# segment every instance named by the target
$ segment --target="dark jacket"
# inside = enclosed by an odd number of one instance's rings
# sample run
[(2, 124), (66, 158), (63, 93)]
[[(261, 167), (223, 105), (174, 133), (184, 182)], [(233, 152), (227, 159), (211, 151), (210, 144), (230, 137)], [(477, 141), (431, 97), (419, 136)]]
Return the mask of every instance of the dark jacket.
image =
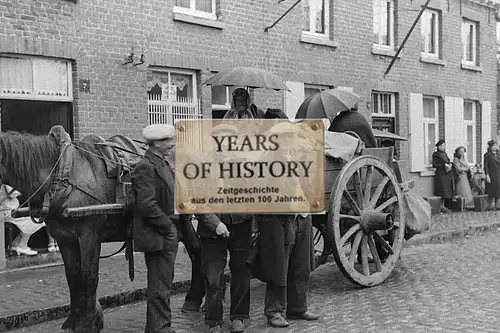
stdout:
[(174, 214), (174, 190), (175, 184), (173, 171), (167, 163), (160, 157), (148, 150), (141, 161), (137, 164), (132, 173), (132, 186), (135, 197), (134, 217), (133, 230), (135, 249), (140, 252), (150, 252), (163, 250), (167, 246), (171, 246), (177, 248), (176, 229), (170, 216)]
[(433, 167), (437, 169), (436, 170), (434, 180), (434, 191), (435, 195), (439, 196), (444, 199), (449, 199), (455, 196), (455, 192), (453, 174), (451, 171), (446, 171), (445, 165), (451, 163), (450, 159), (445, 152), (441, 151), (437, 151), (433, 153), (432, 158)]

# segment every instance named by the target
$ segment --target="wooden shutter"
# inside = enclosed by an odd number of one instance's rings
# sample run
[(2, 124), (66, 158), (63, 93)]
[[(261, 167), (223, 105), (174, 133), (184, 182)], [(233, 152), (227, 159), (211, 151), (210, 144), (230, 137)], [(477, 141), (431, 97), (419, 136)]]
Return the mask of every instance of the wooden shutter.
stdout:
[(284, 97), (285, 101), (285, 112), (290, 120), (294, 120), (296, 114), (299, 107), (305, 99), (305, 95), (304, 84), (300, 82), (287, 81), (286, 84), (290, 91), (285, 91)]
[(458, 146), (462, 146), (467, 147), (467, 135), (466, 126), (464, 118), (464, 102), (463, 98), (454, 98), (454, 117), (453, 121), (455, 124), (454, 132), (452, 134), (454, 141), (455, 146), (448, 146), (447, 144), (447, 149), (449, 157), (452, 158), (454, 151)]
[(419, 172), (425, 170), (425, 164), (423, 156), (425, 152), (424, 147), (425, 143), (424, 136), (424, 128), (422, 123), (423, 117), (423, 98), (422, 94), (410, 93), (409, 96), (409, 108), (408, 106), (409, 113), (410, 127), (409, 136), (410, 158), (411, 172)]
[(491, 116), (492, 118), (491, 111), (491, 102), (489, 101), (483, 101), (481, 108), (481, 113), (482, 111), (481, 118), (481, 129), (482, 133), (481, 144), (481, 148), (485, 150), (487, 145), (487, 142), (492, 139), (492, 125)]
[(454, 133), (455, 133), (458, 124), (456, 123), (455, 102), (455, 98), (447, 96), (444, 99), (444, 115), (445, 137), (443, 138), (446, 142), (447, 150), (448, 155), (450, 155), (450, 151), (456, 147), (456, 143), (457, 141)]

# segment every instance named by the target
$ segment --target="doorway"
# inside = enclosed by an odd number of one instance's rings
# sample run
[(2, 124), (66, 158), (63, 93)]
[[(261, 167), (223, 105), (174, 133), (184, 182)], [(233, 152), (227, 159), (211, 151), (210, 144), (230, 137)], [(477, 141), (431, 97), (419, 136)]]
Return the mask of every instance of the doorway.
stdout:
[(52, 126), (57, 125), (62, 125), (68, 133), (73, 139), (73, 126), (72, 103), (68, 102), (41, 101), (21, 100), (14, 100), (5, 99), (0, 100), (1, 120), (1, 131), (16, 131), (24, 133), (29, 133), (37, 135), (47, 135)]

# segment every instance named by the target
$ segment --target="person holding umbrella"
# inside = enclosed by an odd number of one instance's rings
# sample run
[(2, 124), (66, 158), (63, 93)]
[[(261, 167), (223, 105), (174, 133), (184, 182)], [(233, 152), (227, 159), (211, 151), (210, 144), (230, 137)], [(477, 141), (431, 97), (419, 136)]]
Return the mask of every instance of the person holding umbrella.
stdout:
[(251, 102), (250, 96), (246, 89), (241, 88), (237, 88), (232, 92), (231, 108), (225, 115), (223, 119), (260, 119), (264, 118), (264, 112)]

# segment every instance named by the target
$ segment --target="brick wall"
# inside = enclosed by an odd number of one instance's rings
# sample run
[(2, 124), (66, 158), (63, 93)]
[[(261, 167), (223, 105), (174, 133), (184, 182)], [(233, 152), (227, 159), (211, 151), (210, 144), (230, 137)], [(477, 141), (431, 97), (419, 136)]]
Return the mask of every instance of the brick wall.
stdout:
[[(74, 116), (76, 137), (80, 137), (92, 132), (105, 136), (120, 133), (137, 137), (140, 130), (147, 122), (146, 65), (195, 69), (199, 71), (198, 83), (208, 78), (214, 70), (240, 65), (256, 66), (270, 70), (287, 80), (318, 84), (350, 86), (368, 103), (371, 99), (371, 91), (377, 82), (388, 82), (399, 88), (398, 127), (400, 135), (408, 136), (408, 93), (417, 92), (492, 101), (495, 106), (497, 93), (496, 28), (495, 11), (479, 5), (458, 0), (433, 1), (435, 8), (442, 11), (442, 49), (445, 66), (420, 62), (420, 23), (416, 28), (386, 79), (382, 75), (392, 58), (372, 54), (372, 5), (363, 1), (334, 0), (331, 12), (331, 39), (338, 43), (338, 48), (301, 42), (301, 9), (299, 5), (271, 30), (264, 32), (264, 27), (270, 25), (291, 6), (291, 2), (244, 0), (217, 0), (218, 15), (225, 26), (219, 29), (173, 20), (173, 1), (155, 0), (132, 1), (114, 0), (89, 0), (74, 2), (59, 0), (19, 0), (14, 2), (0, 1), (0, 52), (34, 54), (73, 59), (75, 63), (75, 82), (81, 78), (90, 79), (91, 93), (81, 93), (75, 90)], [(467, 10), (476, 11), (480, 18), (480, 55), (482, 72), (475, 72), (461, 69), (461, 13)], [(400, 1), (398, 8), (397, 45), (401, 42), (414, 20), (423, 1)], [(283, 106), (283, 96), (280, 92), (255, 90), (255, 102), (263, 108)], [(124, 67), (121, 63), (133, 45), (136, 51), (144, 48), (148, 62), (141, 66)], [(210, 115), (211, 96), (210, 87), (199, 87), (204, 114)], [(408, 159), (408, 142), (401, 144), (401, 157), (405, 163)], [(370, 118), (370, 112), (363, 103), (359, 109)], [(495, 112), (492, 117), (495, 133), (497, 118)]]

